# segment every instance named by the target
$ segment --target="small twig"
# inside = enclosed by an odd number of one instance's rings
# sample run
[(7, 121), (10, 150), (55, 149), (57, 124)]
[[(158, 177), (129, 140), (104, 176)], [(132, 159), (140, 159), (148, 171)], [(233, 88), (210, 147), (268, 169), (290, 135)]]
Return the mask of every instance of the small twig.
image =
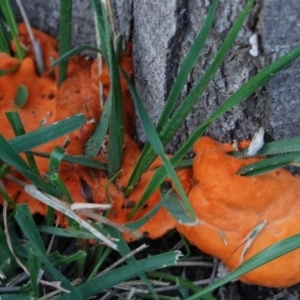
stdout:
[(199, 286), (206, 285), (210, 283), (210, 278), (206, 279), (205, 279), (192, 282), (193, 284)]
[(61, 212), (65, 215), (69, 217), (74, 220), (93, 234), (95, 235), (95, 237), (99, 239), (105, 243), (110, 247), (116, 250), (117, 250), (117, 245), (85, 221), (82, 219), (75, 213), (70, 209), (70, 205), (46, 193), (44, 193), (38, 190), (36, 186), (32, 185), (26, 185), (24, 189), (26, 193), (30, 195), (41, 202)]
[(220, 259), (214, 258), (214, 264), (212, 272), (210, 279), (210, 285), (214, 283), (218, 269), (219, 263), (220, 261), (218, 260)]
[(210, 262), (203, 262), (187, 261), (178, 261), (174, 267), (183, 266), (187, 267), (191, 266), (195, 266), (208, 267), (210, 268), (214, 266), (214, 264)]
[(113, 269), (117, 266), (119, 265), (129, 258), (148, 247), (148, 245), (144, 244), (139, 247), (135, 249), (117, 261), (101, 272), (96, 276), (98, 277), (104, 274)]
[(104, 300), (112, 298), (111, 297), (112, 292), (110, 291), (108, 291), (104, 296), (99, 299), (100, 300)]
[(22, 4), (20, 0), (16, 0), (18, 6), (23, 19), (32, 45), (35, 56), (36, 63), (37, 69), (39, 76), (41, 76), (43, 72), (44, 68), (43, 58), (41, 44), (40, 46), (40, 41), (36, 40), (33, 33), (30, 23), (27, 17), (26, 13)]
[(76, 210), (80, 210), (85, 211), (87, 209), (98, 210), (96, 209), (102, 210), (106, 210), (111, 209), (112, 205), (108, 203), (104, 204), (92, 203), (81, 203), (75, 202), (77, 203), (73, 203), (70, 205), (70, 209), (74, 211)]
[(8, 293), (15, 292), (19, 291), (22, 287), (0, 287), (0, 293)]
[(6, 238), (8, 247), (15, 259), (17, 263), (29, 277), (31, 275), (25, 266), (21, 261), (15, 254), (13, 249), (12, 244), (8, 230), (7, 215), (7, 211), (8, 205), (6, 201), (5, 200), (3, 207), (3, 215), (4, 231)]
[(132, 230), (123, 225), (121, 225), (117, 223), (112, 221), (101, 215), (90, 211), (84, 210), (78, 210), (77, 214), (81, 214), (90, 218), (98, 221), (102, 223), (110, 226), (115, 228), (121, 232), (124, 233), (129, 233), (136, 238), (140, 238), (144, 235), (140, 232), (136, 230)]
[(6, 282), (6, 287), (12, 287), (22, 283), (23, 282), (29, 278), (28, 274), (24, 273), (26, 272), (21, 272), (23, 273), (20, 273), (15, 276), (7, 283)]
[[(131, 286), (129, 287), (136, 286), (144, 286), (146, 285), (144, 281), (140, 280), (131, 280), (129, 281), (125, 281), (118, 285), (123, 286)], [(151, 279), (149, 279), (149, 281), (152, 285), (161, 286), (169, 286), (170, 284), (170, 282), (163, 281)]]
[[(49, 293), (37, 299), (37, 300), (41, 300), (54, 299), (52, 298), (60, 293), (60, 291), (56, 290), (54, 291)], [(78, 278), (71, 283), (73, 284), (71, 285), (76, 286), (82, 283), (82, 279)]]
[[(51, 235), (51, 237), (47, 250), (47, 254), (50, 254), (54, 241), (56, 236), (54, 235), (55, 234)], [(60, 216), (58, 216), (56, 222), (55, 226), (57, 229), (59, 222)]]

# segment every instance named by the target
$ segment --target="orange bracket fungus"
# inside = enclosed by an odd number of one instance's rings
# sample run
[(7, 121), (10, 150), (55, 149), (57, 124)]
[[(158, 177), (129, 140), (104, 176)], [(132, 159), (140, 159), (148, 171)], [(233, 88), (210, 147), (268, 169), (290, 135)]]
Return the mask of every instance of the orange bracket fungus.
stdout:
[[(191, 190), (188, 196), (199, 220), (199, 225), (191, 227), (178, 224), (176, 229), (182, 234), (193, 244), (203, 251), (222, 260), (229, 270), (233, 270), (249, 258), (268, 247), (283, 239), (299, 233), (300, 205), (300, 178), (284, 169), (280, 169), (266, 174), (252, 177), (247, 177), (236, 174), (242, 167), (257, 161), (257, 158), (235, 158), (227, 154), (235, 149), (229, 144), (221, 144), (208, 137), (204, 137), (197, 141), (194, 147), (196, 156), (193, 162), (193, 173), (197, 183)], [(281, 287), (286, 287), (299, 282), (300, 274), (300, 248), (260, 267), (244, 275), (240, 279), (245, 282), (266, 286)]]

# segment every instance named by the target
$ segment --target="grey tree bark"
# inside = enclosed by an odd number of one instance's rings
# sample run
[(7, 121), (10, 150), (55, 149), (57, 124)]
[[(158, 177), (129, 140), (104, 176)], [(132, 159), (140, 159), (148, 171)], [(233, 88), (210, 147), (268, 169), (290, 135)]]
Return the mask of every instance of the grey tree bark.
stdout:
[[(112, 0), (112, 7), (116, 32), (124, 35), (127, 40), (133, 40), (135, 85), (155, 123), (158, 119), (181, 63), (197, 34), (205, 17), (210, 4), (210, 0)], [(258, 0), (227, 58), (193, 111), (186, 120), (177, 135), (169, 145), (169, 149), (174, 150), (185, 141), (194, 128), (206, 119), (208, 115), (244, 83), (266, 65), (300, 43), (300, 7), (297, 0)], [(268, 140), (300, 135), (299, 97), (300, 93), (300, 59), (271, 80), (267, 86), (261, 89), (247, 100), (214, 122), (205, 133), (223, 141), (250, 138), (261, 125), (265, 128)], [(183, 92), (183, 96), (189, 92), (210, 62), (238, 15), (246, 4), (246, 0), (220, 0), (216, 19), (207, 44), (193, 71)], [(22, 0), (32, 25), (56, 36), (58, 31), (59, 0), (46, 1), (32, 0)], [(92, 9), (89, 1), (73, 0), (73, 44), (95, 44), (95, 34)], [(249, 38), (254, 32), (259, 35), (260, 53), (259, 57), (252, 57), (249, 53)], [(140, 140), (144, 141), (145, 137), (140, 126), (138, 131)]]

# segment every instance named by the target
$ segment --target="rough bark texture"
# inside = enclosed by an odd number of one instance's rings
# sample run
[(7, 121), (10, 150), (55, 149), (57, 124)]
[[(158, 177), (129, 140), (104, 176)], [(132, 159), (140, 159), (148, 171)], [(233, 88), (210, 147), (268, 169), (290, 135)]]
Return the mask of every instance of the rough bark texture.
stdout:
[[(136, 86), (153, 120), (157, 121), (180, 65), (202, 24), (210, 3), (208, 0), (170, 0), (166, 1), (154, 0), (113, 0), (116, 32), (126, 35), (126, 41), (133, 39), (134, 53), (134, 69)], [(175, 139), (171, 142), (170, 149), (175, 149), (184, 142), (190, 133), (221, 103), (261, 68), (293, 47), (300, 43), (299, 29), (300, 25), (300, 8), (297, 0), (282, 1), (278, 0), (258, 1), (237, 39), (225, 62), (194, 109), (193, 113), (189, 115)], [(208, 134), (220, 140), (244, 139), (250, 137), (260, 126), (264, 126), (270, 139), (276, 139), (300, 135), (300, 116), (298, 107), (300, 87), (299, 60), (290, 67), (271, 80), (268, 86), (262, 89), (245, 102), (214, 122), (207, 131)], [(220, 0), (217, 17), (207, 44), (183, 92), (183, 96), (187, 94), (209, 63), (238, 15), (244, 7), (246, 0)], [(58, 31), (59, 0), (46, 1), (30, 0), (22, 0), (32, 25), (56, 36)], [(89, 1), (73, 0), (73, 45), (82, 43), (95, 44), (95, 34), (92, 9)], [(261, 50), (259, 57), (255, 58), (249, 54), (249, 38), (254, 32), (259, 34)], [(145, 137), (139, 125), (139, 138), (144, 141)]]

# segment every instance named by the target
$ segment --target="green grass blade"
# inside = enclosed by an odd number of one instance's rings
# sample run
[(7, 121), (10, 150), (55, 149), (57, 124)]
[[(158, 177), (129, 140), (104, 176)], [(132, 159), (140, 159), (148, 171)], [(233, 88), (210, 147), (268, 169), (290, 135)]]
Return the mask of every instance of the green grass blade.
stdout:
[(10, 145), (13, 147), (16, 152), (25, 152), (45, 143), (53, 140), (79, 128), (85, 123), (86, 119), (81, 113), (77, 115), (73, 116), (53, 124), (28, 133), (9, 140)]
[(99, 1), (95, 0), (91, 0), (94, 11), (96, 16), (98, 32), (101, 44), (102, 52), (103, 55), (109, 70), (110, 80), (110, 85), (111, 109), (109, 128), (108, 157), (108, 173), (110, 179), (120, 170), (123, 154), (124, 132), (123, 107), (122, 95), (120, 81), (118, 62), (113, 45), (108, 18), (104, 5)]
[[(70, 50), (72, 33), (72, 0), (64, 0), (60, 1), (60, 9), (59, 32), (59, 56), (63, 56), (64, 54)], [(68, 61), (64, 61), (59, 64), (58, 85), (60, 86), (63, 81), (67, 78), (68, 66)]]
[[(162, 166), (157, 169), (157, 170), (153, 176), (140, 200), (134, 208), (132, 212), (133, 214), (144, 205), (147, 200), (159, 186), (163, 183), (167, 176), (167, 172), (163, 166)], [(174, 167), (177, 166), (185, 155), (190, 149), (192, 144), (204, 133), (208, 126), (204, 126), (199, 128), (195, 130), (189, 138), (187, 142), (178, 150), (170, 160), (170, 162)]]
[[(13, 130), (15, 135), (18, 136), (22, 135), (26, 133), (24, 128), (20, 117), (17, 111), (13, 111), (15, 112), (6, 112), (5, 114)], [(40, 176), (40, 173), (38, 169), (35, 161), (34, 156), (29, 153), (26, 153), (26, 158), (31, 168), (36, 174), (38, 176)]]
[(112, 100), (111, 107), (111, 111), (109, 129), (108, 154), (108, 172), (109, 178), (112, 178), (120, 169), (123, 157), (124, 135), (124, 123), (123, 104), (119, 72), (118, 64), (112, 44), (110, 48), (111, 52), (111, 55), (109, 55), (110, 61), (109, 68), (110, 66), (111, 94)]
[(11, 68), (7, 70), (0, 70), (0, 77), (3, 76), (8, 75), (6, 74), (14, 73), (17, 69), (18, 71), (19, 65), (20, 64), (16, 65)]
[[(65, 154), (62, 159), (62, 161), (64, 161), (72, 163), (77, 164), (88, 167), (98, 169), (105, 171), (107, 171), (107, 163), (103, 163), (96, 160), (92, 158), (84, 156), (75, 156), (67, 155)], [(49, 158), (51, 154), (50, 153), (40, 152), (30, 151), (28, 152), (36, 156), (42, 157)]]
[[(166, 145), (174, 135), (203, 93), (220, 67), (231, 47), (236, 37), (249, 13), (254, 3), (254, 0), (249, 0), (246, 6), (234, 24), (220, 48), (214, 59), (198, 82), (189, 94), (182, 102), (160, 133), (160, 138), (163, 145)], [(137, 164), (132, 174), (127, 187), (128, 192), (135, 184), (143, 173), (150, 165), (156, 156), (155, 152), (149, 145), (144, 147), (143, 151)]]
[(4, 52), (8, 54), (11, 54), (9, 43), (9, 39), (8, 41), (7, 36), (4, 31), (4, 25), (3, 27), (1, 23), (0, 24), (0, 52)]
[(51, 67), (55, 67), (55, 66), (68, 61), (74, 56), (84, 51), (88, 51), (87, 50), (96, 52), (97, 53), (102, 53), (102, 51), (98, 48), (93, 46), (87, 45), (79, 45), (61, 55), (59, 58), (51, 63)]
[[(260, 150), (256, 152), (255, 156), (260, 156), (273, 155), (290, 153), (295, 152), (299, 152), (300, 150), (300, 137), (293, 137), (295, 138), (284, 139), (277, 141), (266, 143)], [(240, 151), (235, 151), (230, 153), (232, 156), (237, 157), (249, 157), (247, 154), (248, 148), (247, 148)]]
[[(87, 255), (87, 253), (85, 251), (79, 250), (77, 252), (68, 256), (63, 256), (61, 255), (57, 252), (52, 253), (49, 255), (49, 259), (53, 264), (55, 266), (67, 265), (73, 262), (81, 259), (86, 257)], [(53, 255), (54, 253), (58, 255)]]
[(237, 173), (241, 175), (251, 176), (255, 176), (263, 174), (272, 171), (290, 164), (294, 162), (299, 162), (300, 160), (300, 152), (296, 152), (294, 153), (281, 156), (277, 156), (269, 158), (264, 159), (258, 162), (251, 164), (248, 165), (242, 168), (241, 169), (241, 170)]
[[(115, 70), (116, 66), (116, 60), (113, 64), (113, 73), (111, 73), (111, 79), (112, 97), (111, 114), (109, 128), (108, 153), (108, 174), (109, 178), (111, 178), (120, 171), (122, 161), (123, 157), (124, 135), (124, 124), (123, 105), (118, 71)], [(114, 55), (114, 61), (116, 58)]]
[(69, 281), (52, 265), (48, 259), (43, 243), (37, 228), (29, 210), (27, 205), (18, 205), (16, 214), (15, 218), (17, 222), (22, 229), (22, 231), (27, 238), (34, 251), (40, 258), (42, 263), (46, 266), (49, 271), (53, 275), (56, 280), (61, 281), (62, 285), (65, 289), (70, 291), (69, 296), (73, 299), (82, 300), (78, 293)]
[[(77, 288), (78, 292), (83, 299), (93, 296), (104, 290), (112, 287), (119, 283), (139, 275), (145, 272), (151, 271), (162, 268), (170, 266), (175, 265), (178, 258), (179, 252), (175, 251), (176, 252), (168, 252), (130, 263), (130, 264), (113, 270), (101, 276), (95, 278), (83, 284)], [(60, 296), (59, 300), (63, 300), (72, 299), (67, 295), (65, 295), (61, 297)]]
[(54, 189), (40, 178), (25, 162), (19, 155), (11, 145), (5, 140), (1, 134), (0, 135), (0, 145), (1, 143), (0, 152), (0, 159), (4, 161), (7, 165), (11, 166), (17, 170), (20, 173), (34, 184), (40, 189), (53, 195), (57, 194), (56, 190)]
[(213, 0), (208, 12), (205, 20), (198, 35), (195, 40), (186, 57), (178, 73), (177, 77), (169, 95), (162, 113), (156, 127), (157, 132), (160, 132), (162, 128), (167, 121), (182, 91), (190, 73), (204, 46), (209, 33), (212, 27), (216, 14), (218, 4), (218, 0)]
[(201, 299), (204, 295), (229, 282), (258, 267), (267, 263), (283, 255), (299, 248), (300, 246), (300, 233), (291, 237), (285, 239), (265, 249), (259, 253), (249, 259), (242, 264), (236, 269), (228, 275), (222, 279), (211, 285), (200, 292), (195, 294), (186, 300), (196, 300)]
[[(55, 147), (52, 152), (50, 156), (49, 165), (49, 170), (48, 174), (50, 185), (51, 183), (54, 188), (56, 188), (66, 201), (70, 204), (74, 203), (73, 202), (72, 198), (69, 192), (59, 175), (59, 168), (60, 164), (65, 152), (65, 150), (61, 148), (57, 147)], [(68, 223), (70, 227), (74, 226), (78, 226), (79, 225), (70, 218), (68, 218)], [(48, 209), (52, 209), (54, 208), (49, 207), (48, 208)]]
[(105, 104), (103, 114), (102, 112), (101, 118), (93, 134), (86, 144), (84, 153), (88, 156), (94, 157), (98, 154), (100, 150), (105, 137), (108, 131), (109, 123), (111, 112), (111, 94), (110, 94)]
[[(107, 226), (107, 229), (111, 236), (115, 237), (119, 240), (117, 244), (118, 246), (118, 250), (122, 257), (126, 256), (127, 255), (131, 252), (131, 250), (127, 243), (122, 236), (120, 232), (116, 229), (112, 227)], [(139, 275), (140, 279), (145, 283), (148, 288), (148, 289), (152, 295), (153, 299), (158, 300), (160, 300), (158, 296), (155, 292), (151, 284), (145, 274), (143, 273)], [(135, 262), (138, 263), (138, 262), (133, 255), (126, 260), (127, 264), (130, 264)]]
[[(154, 150), (161, 158), (163, 162), (165, 168), (172, 180), (175, 185), (183, 203), (185, 207), (190, 215), (190, 223), (196, 222), (196, 216), (191, 206), (183, 188), (179, 179), (172, 165), (169, 160), (165, 154), (164, 149), (157, 132), (141, 100), (136, 92), (134, 87), (125, 73), (122, 73), (125, 79), (131, 92), (136, 109), (138, 115), (146, 133), (149, 141)], [(135, 212), (135, 209), (129, 214), (129, 218), (131, 218)]]
[(92, 270), (90, 272), (89, 276), (88, 276), (86, 281), (90, 281), (95, 275), (106, 260), (106, 259), (111, 252), (111, 249), (107, 247), (105, 247), (105, 250), (103, 245), (98, 245), (98, 246), (93, 257), (93, 259), (94, 265), (92, 262), (91, 266), (93, 266)]
[(38, 255), (31, 249), (29, 251), (29, 257), (28, 261), (30, 277), (31, 286), (32, 288), (33, 294), (35, 297), (39, 297), (39, 293), (38, 282), (39, 274), (41, 266), (40, 259)]
[(168, 211), (179, 223), (184, 224), (190, 224), (191, 222), (190, 217), (186, 210), (186, 209), (183, 204), (178, 197), (174, 190), (170, 190), (169, 196), (168, 197), (168, 201), (164, 205), (165, 207)]
[(21, 46), (18, 40), (18, 29), (16, 21), (13, 13), (11, 8), (9, 0), (1, 0), (0, 3), (0, 8), (3, 14), (9, 28), (11, 36), (16, 46), (17, 52), (17, 56), (21, 61), (24, 57), (24, 51)]
[(50, 156), (49, 163), (49, 169), (48, 174), (50, 177), (57, 174), (58, 172), (61, 161), (65, 153), (65, 150), (61, 148), (56, 146), (52, 151)]
[(247, 82), (222, 104), (216, 109), (204, 124), (210, 123), (229, 110), (235, 106), (239, 104), (245, 99), (255, 92), (255, 91), (261, 87), (276, 74), (284, 68), (290, 63), (300, 56), (300, 45), (285, 55), (278, 59), (270, 65), (266, 67), (256, 75)]
[(8, 293), (10, 294), (2, 294), (1, 296), (1, 300), (13, 300), (11, 299), (16, 300), (32, 300), (35, 298), (29, 294), (25, 293), (15, 294)]
[(61, 228), (49, 226), (39, 226), (38, 229), (42, 232), (47, 233), (53, 235), (70, 238), (81, 239), (94, 239), (95, 237), (93, 234), (88, 231), (83, 229), (79, 230), (71, 228), (65, 229), (67, 228)]

